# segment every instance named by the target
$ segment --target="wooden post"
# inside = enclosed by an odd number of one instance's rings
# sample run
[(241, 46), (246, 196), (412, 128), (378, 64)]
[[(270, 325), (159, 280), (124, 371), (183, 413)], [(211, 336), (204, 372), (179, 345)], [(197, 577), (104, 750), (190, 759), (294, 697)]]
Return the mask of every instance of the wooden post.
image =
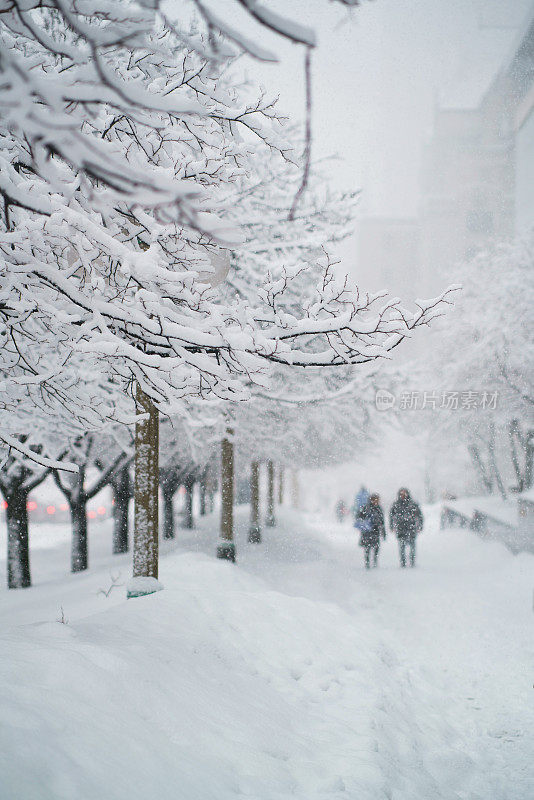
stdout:
[(284, 469), (282, 465), (279, 467), (278, 500), (279, 505), (282, 505), (284, 501)]
[(234, 432), (228, 428), (226, 437), (222, 440), (221, 447), (221, 507), (220, 530), (220, 541), (217, 548), (216, 557), (234, 562), (236, 558), (235, 547), (233, 536), (233, 513), (234, 491), (234, 451), (232, 437)]
[(266, 527), (274, 527), (276, 523), (274, 511), (274, 500), (275, 478), (274, 465), (272, 461), (268, 461), (267, 467), (268, 469), (267, 502)]
[(251, 477), (250, 481), (251, 495), (251, 512), (250, 525), (248, 537), (248, 542), (253, 543), (261, 543), (261, 529), (259, 511), (259, 464), (256, 460), (251, 463)]
[(137, 384), (136, 395), (136, 413), (149, 415), (136, 422), (135, 439), (134, 526), (133, 580), (127, 590), (129, 598), (152, 593), (162, 588), (157, 582), (158, 572), (159, 518), (158, 511), (159, 497), (159, 413), (149, 396)]

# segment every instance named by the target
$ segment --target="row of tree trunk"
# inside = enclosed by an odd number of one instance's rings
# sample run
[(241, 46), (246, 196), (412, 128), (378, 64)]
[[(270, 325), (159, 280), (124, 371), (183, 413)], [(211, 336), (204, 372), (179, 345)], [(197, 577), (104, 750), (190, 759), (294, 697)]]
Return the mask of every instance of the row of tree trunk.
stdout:
[[(148, 408), (147, 416), (138, 423), (136, 432), (135, 481), (130, 478), (131, 457), (121, 453), (107, 466), (95, 461), (101, 473), (90, 486), (86, 486), (86, 471), (90, 461), (92, 439), (90, 435), (83, 440), (78, 452), (79, 470), (68, 481), (57, 471), (46, 469), (36, 475), (29, 467), (19, 466), (15, 469), (5, 469), (0, 475), (0, 490), (6, 503), (7, 547), (7, 582), (10, 589), (31, 587), (28, 505), (29, 494), (51, 474), (68, 503), (72, 528), (71, 547), (71, 572), (80, 572), (89, 568), (87, 505), (106, 485), (110, 485), (112, 493), (113, 535), (112, 549), (114, 554), (126, 553), (129, 549), (129, 503), (135, 493), (135, 531), (141, 539), (135, 549), (134, 562), (134, 574), (151, 574), (157, 567), (157, 540), (153, 532), (157, 527), (157, 514), (158, 482), (161, 481), (164, 504), (164, 537), (174, 538), (173, 497), (179, 486), (184, 484), (186, 492), (185, 527), (193, 527), (192, 496), (195, 477), (191, 470), (175, 469), (172, 479), (168, 479), (169, 470), (158, 473), (159, 424), (157, 411), (144, 393), (138, 392), (139, 408)], [(200, 482), (204, 489), (201, 495), (201, 513), (205, 513), (207, 506), (206, 480)], [(151, 526), (144, 523), (152, 520)], [(206, 470), (201, 477), (206, 477)]]
[[(167, 540), (175, 537), (173, 499), (179, 486), (185, 487), (184, 527), (193, 528), (193, 494), (195, 483), (199, 484), (200, 515), (213, 508), (213, 487), (208, 479), (209, 467), (198, 470), (192, 465), (159, 469), (159, 413), (149, 396), (138, 386), (136, 396), (138, 417), (135, 433), (135, 477), (132, 485), (129, 469), (131, 459), (121, 455), (105, 468), (100, 465), (101, 473), (91, 487), (85, 486), (86, 470), (91, 443), (88, 437), (86, 462), (82, 464), (70, 484), (66, 484), (58, 472), (47, 470), (30, 480), (24, 472), (18, 481), (0, 483), (0, 487), (7, 503), (6, 516), (8, 531), (8, 588), (23, 588), (31, 585), (27, 503), (29, 493), (51, 473), (69, 504), (72, 526), (71, 571), (76, 572), (87, 570), (89, 563), (88, 552), (87, 503), (106, 485), (110, 485), (113, 497), (113, 554), (127, 553), (129, 546), (129, 501), (134, 495), (133, 577), (158, 578), (159, 551), (159, 485), (163, 496), (163, 535)], [(236, 558), (234, 535), (234, 460), (233, 431), (229, 430), (221, 445), (221, 504), (220, 535), (217, 551), (217, 557), (235, 562)], [(260, 518), (260, 462), (252, 461), (250, 474), (251, 514), (248, 541), (255, 544), (262, 542), (262, 528)], [(265, 527), (275, 526), (275, 464), (267, 461), (267, 504)], [(284, 472), (279, 469), (278, 502), (282, 504), (284, 493)], [(296, 499), (296, 490), (294, 486), (294, 503)]]
[[(510, 489), (514, 492), (521, 492), (532, 487), (534, 476), (534, 429), (523, 429), (518, 419), (511, 419), (508, 424), (508, 437), (510, 456), (516, 479), (516, 485)], [(480, 435), (480, 442), (469, 442), (468, 449), (473, 464), (484, 490), (490, 494), (497, 490), (504, 500), (507, 496), (507, 491), (497, 463), (496, 448), (496, 429), (493, 423), (489, 425), (486, 437)]]
[[(228, 434), (221, 443), (221, 501), (220, 540), (217, 549), (217, 557), (235, 562), (236, 554), (234, 535), (234, 451), (232, 439), (233, 431), (229, 429)], [(260, 518), (260, 462), (253, 460), (250, 467), (250, 522), (248, 536), (248, 543), (260, 544), (262, 540), (262, 530)], [(270, 459), (267, 463), (267, 489), (265, 527), (272, 527), (276, 526), (275, 507), (275, 464)], [(278, 501), (281, 505), (284, 500), (284, 471), (281, 466), (279, 470), (278, 495)], [(294, 477), (293, 494), (294, 505), (298, 505), (298, 491), (296, 477)]]
[[(158, 578), (158, 476), (160, 472), (157, 461), (159, 448), (158, 439), (158, 412), (151, 400), (139, 388), (137, 394), (138, 413), (143, 414), (136, 427), (135, 472), (134, 577)], [(235, 477), (233, 430), (229, 429), (221, 444), (220, 492), (221, 496), (220, 531), (216, 554), (218, 558), (236, 562), (236, 551), (234, 533), (234, 511)], [(185, 485), (186, 492), (185, 515), (185, 527), (193, 527), (193, 488), (200, 475), (192, 470), (188, 471), (184, 482), (180, 473), (170, 467), (161, 481), (163, 498), (164, 518), (163, 532), (165, 538), (174, 538), (173, 496), (179, 485)], [(251, 513), (248, 542), (259, 543), (263, 540), (260, 516), (260, 463), (254, 460), (251, 464), (250, 483), (250, 499)], [(273, 461), (267, 461), (267, 504), (265, 527), (272, 527), (276, 524), (275, 511), (275, 466)], [(200, 513), (205, 515), (207, 508), (207, 469), (200, 476)], [(278, 503), (284, 503), (284, 473), (280, 468), (278, 487)], [(298, 502), (296, 480), (293, 489), (294, 504)], [(140, 594), (136, 586), (135, 597)]]

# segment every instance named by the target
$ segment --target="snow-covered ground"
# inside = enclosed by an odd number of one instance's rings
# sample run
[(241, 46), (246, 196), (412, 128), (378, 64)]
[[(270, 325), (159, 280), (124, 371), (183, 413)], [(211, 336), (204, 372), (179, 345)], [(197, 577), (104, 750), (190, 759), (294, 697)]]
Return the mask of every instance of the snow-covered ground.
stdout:
[(215, 520), (206, 519), (196, 532), (177, 531), (178, 539), (162, 558), (160, 576), (166, 591), (125, 602), (123, 585), (104, 595), (113, 579), (122, 584), (130, 574), (129, 556), (111, 557), (109, 520), (91, 528), (91, 569), (85, 574), (69, 575), (67, 528), (43, 525), (31, 534), (39, 545), (32, 553), (34, 588), (0, 594), (0, 798), (10, 800), (291, 800), (529, 800), (534, 796), (534, 618), (532, 602), (534, 556), (513, 556), (500, 544), (483, 542), (467, 531), (437, 530), (437, 510), (428, 510), (416, 570), (399, 570), (395, 543), (390, 536), (382, 550), (379, 569), (365, 572), (352, 528), (284, 510), (279, 528), (265, 531), (263, 545), (246, 545), (246, 513), (239, 512), (238, 565), (215, 560)]

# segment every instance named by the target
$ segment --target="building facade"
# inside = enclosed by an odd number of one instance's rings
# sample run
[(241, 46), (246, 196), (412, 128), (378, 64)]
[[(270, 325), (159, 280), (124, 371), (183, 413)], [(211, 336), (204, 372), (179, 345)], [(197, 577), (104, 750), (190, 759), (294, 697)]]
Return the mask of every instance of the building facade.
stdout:
[(436, 111), (433, 134), (425, 148), (421, 180), (420, 237), (421, 270), (428, 285), (441, 285), (447, 274), (482, 250), (532, 228), (534, 224), (534, 14), (532, 14), (516, 40), (507, 58), (475, 108), (441, 108)]

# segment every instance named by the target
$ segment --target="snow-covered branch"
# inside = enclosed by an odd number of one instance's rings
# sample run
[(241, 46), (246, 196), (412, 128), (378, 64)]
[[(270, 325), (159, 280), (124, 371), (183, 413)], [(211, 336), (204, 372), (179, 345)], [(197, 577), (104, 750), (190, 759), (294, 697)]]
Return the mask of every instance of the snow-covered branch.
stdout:
[(50, 470), (57, 470), (75, 473), (78, 471), (78, 466), (74, 463), (51, 459), (39, 453), (27, 446), (17, 438), (9, 435), (4, 432), (0, 431), (0, 439), (8, 448), (16, 451), (30, 461), (40, 465)]

